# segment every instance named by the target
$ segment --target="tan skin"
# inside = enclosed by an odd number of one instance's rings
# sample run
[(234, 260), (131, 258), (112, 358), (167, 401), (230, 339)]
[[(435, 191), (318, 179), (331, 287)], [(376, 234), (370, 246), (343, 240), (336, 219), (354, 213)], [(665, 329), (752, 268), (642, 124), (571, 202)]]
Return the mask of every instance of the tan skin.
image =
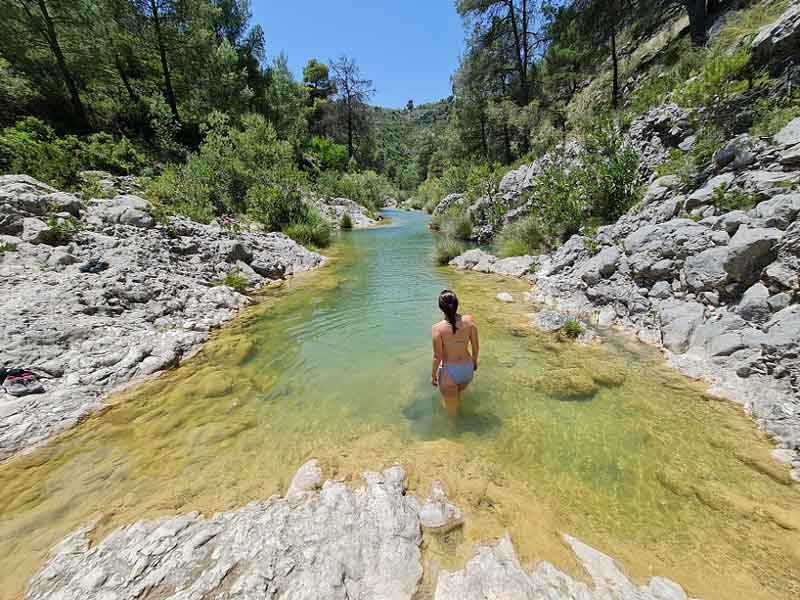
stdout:
[[(475, 371), (477, 371), (479, 349), (478, 330), (471, 315), (457, 316), (456, 334), (453, 333), (451, 325), (445, 320), (436, 323), (432, 328), (433, 357), (432, 366), (432, 385), (439, 388), (441, 396), (442, 405), (450, 416), (455, 417), (458, 413), (461, 394), (470, 383), (458, 384), (453, 383), (445, 371), (438, 372), (441, 363), (456, 364), (472, 363)], [(467, 349), (471, 346), (471, 352)]]

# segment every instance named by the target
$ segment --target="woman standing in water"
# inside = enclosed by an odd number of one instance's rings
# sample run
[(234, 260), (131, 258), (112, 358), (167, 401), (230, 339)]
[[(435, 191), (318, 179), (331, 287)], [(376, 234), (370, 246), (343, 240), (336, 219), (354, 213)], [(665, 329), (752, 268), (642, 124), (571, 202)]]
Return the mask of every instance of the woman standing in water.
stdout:
[[(439, 295), (438, 304), (446, 318), (432, 326), (433, 355), (432, 374), (432, 385), (439, 388), (443, 406), (451, 417), (456, 417), (459, 408), (460, 393), (466, 389), (478, 367), (479, 344), (477, 327), (470, 315), (460, 316), (457, 311), (459, 303), (456, 294), (449, 290), (445, 290)], [(471, 344), (471, 353), (467, 348)]]

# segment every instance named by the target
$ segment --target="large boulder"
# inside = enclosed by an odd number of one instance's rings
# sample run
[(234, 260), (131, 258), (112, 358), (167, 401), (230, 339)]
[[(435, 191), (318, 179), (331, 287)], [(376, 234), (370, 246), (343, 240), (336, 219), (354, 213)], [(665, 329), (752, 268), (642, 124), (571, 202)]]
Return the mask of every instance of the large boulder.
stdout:
[(729, 251), (726, 247), (714, 247), (687, 258), (684, 265), (684, 273), (686, 284), (694, 291), (711, 291), (723, 289), (729, 278), (725, 265), (728, 259)]
[(770, 296), (770, 292), (762, 283), (758, 282), (746, 290), (736, 308), (736, 312), (747, 321), (760, 324), (767, 322), (770, 318), (772, 312), (768, 301)]
[(751, 43), (754, 61), (758, 64), (766, 64), (770, 63), (778, 66), (785, 57), (796, 56), (798, 45), (800, 41), (800, 4), (791, 6), (775, 21), (763, 27), (753, 39)]
[(616, 247), (610, 246), (604, 248), (585, 263), (583, 268), (582, 279), (590, 286), (596, 284), (602, 279), (607, 278), (614, 274), (617, 269), (617, 265), (621, 256), (620, 252)]
[(661, 302), (658, 311), (661, 322), (662, 338), (662, 343), (665, 348), (677, 354), (682, 354), (689, 348), (694, 332), (703, 323), (704, 309), (702, 304), (692, 301), (687, 302), (674, 299), (668, 299)]
[(91, 223), (98, 225), (111, 224), (118, 224), (144, 228), (149, 228), (155, 226), (155, 220), (150, 213), (151, 207), (147, 200), (133, 195), (125, 195), (110, 199), (104, 199), (92, 200), (89, 206), (87, 220)]
[(762, 225), (766, 227), (773, 227), (784, 230), (792, 223), (800, 212), (800, 193), (781, 194), (758, 204), (752, 211), (752, 215), (759, 220)]
[(724, 268), (732, 280), (747, 284), (758, 278), (760, 271), (774, 260), (776, 255), (775, 247), (782, 234), (780, 230), (773, 228), (753, 228), (746, 226), (742, 226), (737, 231), (730, 242), (724, 264)]

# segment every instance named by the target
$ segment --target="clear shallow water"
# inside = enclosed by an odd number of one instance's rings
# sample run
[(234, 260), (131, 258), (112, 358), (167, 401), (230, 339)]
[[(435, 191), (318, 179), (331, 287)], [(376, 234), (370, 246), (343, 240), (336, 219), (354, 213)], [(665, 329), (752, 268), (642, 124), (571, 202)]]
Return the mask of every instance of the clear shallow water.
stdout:
[[(788, 483), (788, 471), (769, 459), (770, 446), (736, 405), (705, 398), (702, 388), (663, 366), (656, 352), (621, 338), (607, 338), (601, 348), (583, 348), (531, 330), (523, 303), (501, 304), (494, 297), (501, 289), (522, 298), (522, 282), (434, 268), (431, 256), (435, 241), (422, 214), (392, 212), (393, 226), (344, 234), (329, 268), (292, 280), (217, 335), (196, 358), (174, 372), (122, 395), (114, 407), (59, 437), (48, 447), (0, 466), (0, 598), (16, 598), (49, 549), (67, 533), (92, 518), (101, 518), (98, 538), (112, 528), (145, 517), (198, 510), (211, 513), (284, 491), (297, 466), (312, 456), (324, 462), (327, 476), (357, 482), (358, 472), (400, 462), (408, 467), (411, 489), (423, 497), (432, 478), (441, 478), (468, 518), (463, 532), (424, 539), (428, 586), (436, 569), (460, 566), (478, 543), (509, 531), (524, 561), (547, 559), (578, 573), (558, 534), (566, 531), (613, 555), (636, 578), (659, 574), (679, 580), (693, 595), (711, 599), (792, 598), (800, 596), (800, 491)], [(434, 300), (443, 287), (453, 287), (481, 327), (481, 365), (456, 424), (447, 420), (430, 385), (430, 323), (439, 319)]]

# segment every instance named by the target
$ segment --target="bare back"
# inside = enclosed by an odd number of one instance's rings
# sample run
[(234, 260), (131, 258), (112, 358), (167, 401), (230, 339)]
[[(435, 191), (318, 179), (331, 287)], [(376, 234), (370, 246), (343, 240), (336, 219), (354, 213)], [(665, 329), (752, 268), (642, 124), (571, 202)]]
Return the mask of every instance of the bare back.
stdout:
[(452, 326), (445, 320), (441, 321), (434, 326), (434, 333), (437, 334), (441, 342), (441, 357), (444, 363), (464, 363), (472, 361), (472, 357), (468, 349), (474, 333), (475, 327), (474, 321), (470, 315), (464, 315), (463, 317), (459, 317), (456, 322), (456, 332), (453, 333)]

